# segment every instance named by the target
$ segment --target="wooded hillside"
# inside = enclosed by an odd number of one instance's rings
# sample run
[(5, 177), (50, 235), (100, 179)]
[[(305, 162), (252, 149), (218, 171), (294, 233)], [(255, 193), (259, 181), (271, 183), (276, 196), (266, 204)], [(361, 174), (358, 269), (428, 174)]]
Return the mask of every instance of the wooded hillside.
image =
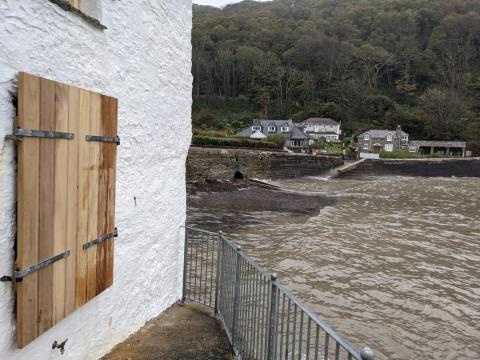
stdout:
[(194, 5), (193, 48), (194, 102), (194, 126), (198, 127), (236, 130), (251, 121), (252, 117), (275, 118), (291, 118), (299, 121), (311, 116), (326, 116), (341, 120), (348, 136), (371, 127), (394, 128), (398, 123), (415, 138), (444, 140), (465, 139), (471, 141), (471, 148), (478, 152), (480, 148), (480, 0), (276, 0), (264, 3), (246, 1), (221, 9)]

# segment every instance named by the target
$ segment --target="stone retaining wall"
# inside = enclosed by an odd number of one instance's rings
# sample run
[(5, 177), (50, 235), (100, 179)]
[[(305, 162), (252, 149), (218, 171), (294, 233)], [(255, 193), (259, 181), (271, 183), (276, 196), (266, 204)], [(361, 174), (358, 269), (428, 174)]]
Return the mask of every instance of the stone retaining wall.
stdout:
[(342, 165), (343, 161), (340, 157), (328, 156), (315, 156), (300, 154), (292, 154), (281, 152), (264, 151), (244, 149), (229, 149), (209, 148), (191, 147), (187, 159), (187, 178), (189, 182), (195, 182), (211, 180), (229, 180), (238, 177), (272, 179), (289, 178), (318, 175), (335, 167)]
[(480, 177), (480, 158), (462, 158), (458, 159), (386, 159), (374, 160), (368, 159), (349, 169), (339, 171), (338, 177), (386, 176), (412, 176), (435, 177)]

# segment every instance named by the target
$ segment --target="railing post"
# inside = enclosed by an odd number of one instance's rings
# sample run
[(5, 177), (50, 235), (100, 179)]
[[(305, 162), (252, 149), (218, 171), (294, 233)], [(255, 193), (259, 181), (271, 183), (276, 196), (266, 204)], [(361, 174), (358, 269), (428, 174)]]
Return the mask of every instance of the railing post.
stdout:
[(218, 313), (219, 293), (220, 282), (221, 270), (222, 255), (223, 239), (223, 235), (222, 231), (219, 231), (218, 234), (217, 255), (216, 277), (215, 299), (215, 304), (214, 309), (216, 315)]
[(235, 273), (234, 296), (233, 318), (232, 325), (232, 348), (235, 353), (236, 337), (236, 330), (238, 319), (238, 315), (240, 304), (240, 269), (241, 251), (241, 247), (237, 245), (236, 252), (236, 268)]
[(186, 298), (186, 290), (187, 270), (188, 250), (188, 228), (185, 227), (185, 231), (184, 250), (184, 258), (183, 275), (183, 279), (182, 298), (182, 303), (184, 303)]
[(271, 290), (270, 313), (268, 335), (267, 356), (267, 360), (274, 360), (274, 353), (276, 338), (277, 309), (277, 285), (276, 281), (277, 279), (277, 275), (273, 273), (271, 276)]
[(374, 360), (374, 354), (373, 350), (366, 346), (360, 353), (362, 360)]

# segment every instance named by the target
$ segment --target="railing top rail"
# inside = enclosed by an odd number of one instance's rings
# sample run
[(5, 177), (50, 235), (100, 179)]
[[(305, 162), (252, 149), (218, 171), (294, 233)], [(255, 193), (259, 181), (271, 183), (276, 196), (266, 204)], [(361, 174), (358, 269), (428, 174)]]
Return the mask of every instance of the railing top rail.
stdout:
[(277, 280), (276, 284), (279, 289), (286, 295), (305, 313), (324, 331), (339, 344), (343, 348), (347, 351), (353, 356), (358, 359), (362, 359), (360, 353), (347, 341), (339, 335), (328, 325), (323, 321), (319, 319), (317, 315), (316, 315), (301, 302), (300, 300), (281, 284)]
[(188, 226), (185, 226), (185, 229), (191, 230), (204, 233), (206, 234), (218, 236), (219, 234), (220, 233), (208, 231), (192, 227)]
[[(256, 265), (255, 261), (248, 256), (242, 251), (240, 251), (240, 254), (244, 259), (246, 261), (252, 266), (259, 272), (268, 279), (270, 279), (270, 274), (264, 270), (257, 264)], [(225, 242), (230, 246), (235, 249), (239, 247), (231, 241), (227, 239), (222, 235), (224, 234), (220, 234), (220, 235)]]

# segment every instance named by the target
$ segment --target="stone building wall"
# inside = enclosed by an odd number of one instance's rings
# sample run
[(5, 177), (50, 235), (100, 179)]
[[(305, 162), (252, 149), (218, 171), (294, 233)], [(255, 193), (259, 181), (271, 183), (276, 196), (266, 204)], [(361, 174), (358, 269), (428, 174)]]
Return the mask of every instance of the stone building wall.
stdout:
[(318, 175), (343, 164), (343, 160), (339, 157), (327, 156), (316, 156), (265, 151), (242, 149), (229, 149), (207, 148), (191, 147), (189, 151), (187, 162), (187, 178), (189, 182), (199, 182), (209, 180), (229, 180), (240, 174), (245, 177), (266, 179), (287, 178)]
[[(0, 261), (0, 276), (11, 274), (15, 257), (14, 248), (16, 229), (16, 152), (14, 144), (3, 139), (13, 131), (15, 115), (14, 96), (17, 91), (17, 73), (21, 71), (116, 97), (119, 105), (118, 128), (121, 144), (118, 148), (117, 170), (116, 223), (120, 235), (115, 241), (113, 286), (73, 313), (21, 350), (15, 344), (14, 294), (11, 283), (0, 282), (0, 359), (30, 360), (57, 359), (85, 360), (98, 358), (180, 298), (182, 289), (183, 239), (181, 227), (185, 223), (186, 211), (185, 162), (191, 138), (191, 36), (192, 0), (145, 0), (97, 1), (102, 7), (100, 22), (108, 29), (103, 30), (72, 11), (67, 11), (59, 6), (61, 0), (0, 0)], [(68, 338), (64, 356), (52, 348), (53, 340), (60, 342)]]

